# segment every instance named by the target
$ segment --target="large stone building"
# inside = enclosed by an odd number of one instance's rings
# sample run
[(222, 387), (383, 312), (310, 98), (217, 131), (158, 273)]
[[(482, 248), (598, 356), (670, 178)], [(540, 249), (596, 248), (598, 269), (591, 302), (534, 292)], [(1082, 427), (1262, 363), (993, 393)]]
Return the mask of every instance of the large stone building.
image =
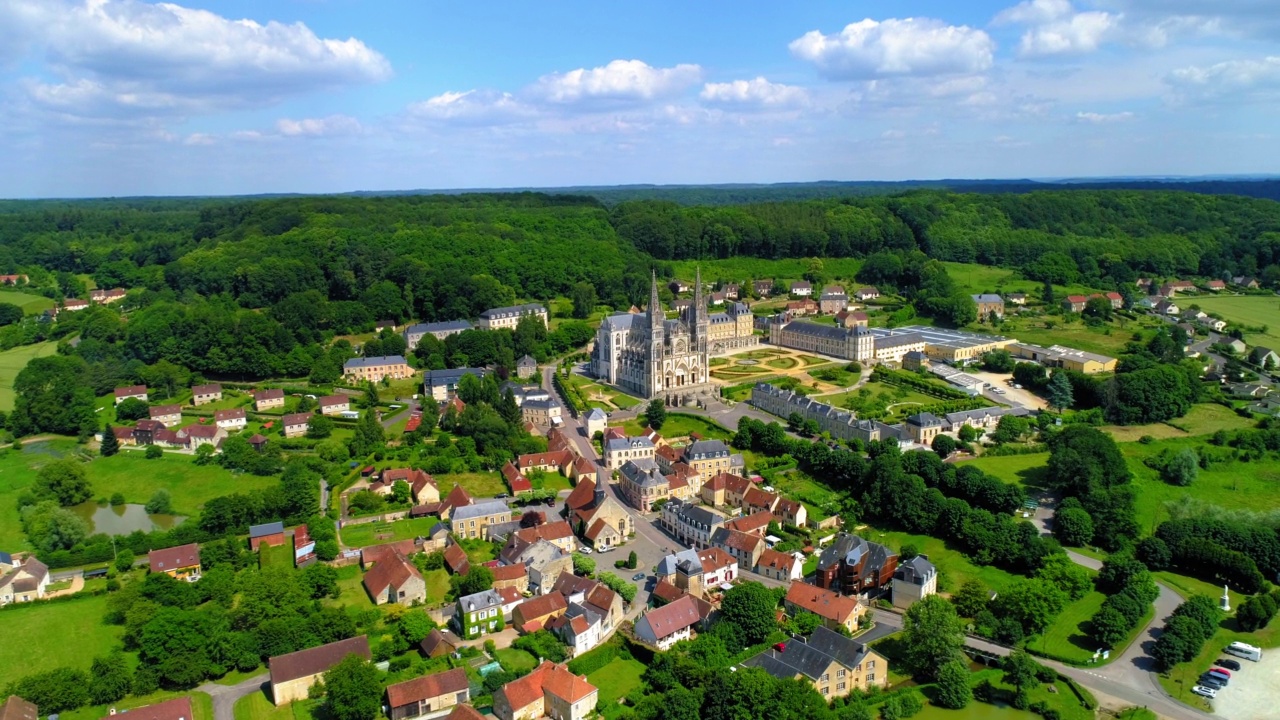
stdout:
[(619, 314), (607, 317), (597, 332), (592, 361), (594, 374), (600, 379), (644, 398), (661, 398), (674, 405), (684, 404), (698, 395), (710, 393), (713, 389), (709, 381), (710, 319), (698, 272), (693, 305), (677, 319), (666, 320), (659, 298), (656, 277), (652, 280), (650, 301), (645, 314)]
[(548, 313), (546, 307), (540, 304), (532, 303), (515, 306), (495, 308), (482, 312), (479, 317), (479, 328), (486, 330), (494, 330), (504, 328), (514, 330), (522, 318), (526, 316), (533, 316), (541, 320), (545, 327), (548, 322)]
[(771, 648), (744, 662), (743, 667), (758, 667), (778, 679), (796, 679), (809, 684), (827, 700), (847, 696), (854, 691), (865, 691), (873, 687), (885, 688), (888, 683), (888, 664), (886, 659), (865, 645), (824, 627), (819, 627), (808, 639), (797, 637), (777, 647)]
[(906, 609), (915, 603), (937, 592), (937, 571), (926, 555), (918, 555), (909, 561), (899, 564), (894, 573), (892, 581), (892, 602), (895, 607)]
[(724, 354), (757, 345), (760, 339), (754, 332), (754, 315), (745, 303), (736, 302), (728, 305), (725, 312), (711, 313), (709, 317), (709, 355)]
[(321, 680), (322, 675), (352, 653), (367, 660), (371, 658), (367, 636), (363, 635), (312, 648), (270, 658), (268, 662), (270, 677), (271, 696), (275, 705), (280, 706), (293, 701), (307, 699), (309, 688)]
[(869, 361), (873, 356), (875, 345), (873, 337), (866, 327), (845, 328), (802, 321), (796, 321), (783, 324), (775, 322), (770, 326), (770, 342), (776, 345), (854, 361)]

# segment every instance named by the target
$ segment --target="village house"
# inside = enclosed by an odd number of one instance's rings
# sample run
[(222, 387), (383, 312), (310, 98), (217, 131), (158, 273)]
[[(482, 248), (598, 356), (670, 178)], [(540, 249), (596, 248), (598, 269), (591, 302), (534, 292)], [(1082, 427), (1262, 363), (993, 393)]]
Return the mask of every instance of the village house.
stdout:
[(135, 434), (135, 428), (126, 426), (112, 426), (112, 432), (120, 446), (134, 446), (138, 444)]
[(659, 562), (655, 575), (659, 581), (666, 580), (678, 588), (696, 596), (701, 596), (709, 590), (733, 583), (739, 576), (739, 568), (734, 558), (720, 548), (708, 548), (701, 550), (686, 550), (666, 556)]
[(540, 524), (533, 527), (519, 529), (511, 534), (505, 546), (499, 554), (499, 559), (509, 564), (516, 562), (516, 558), (528, 547), (541, 539), (551, 543), (565, 552), (573, 552), (576, 548), (577, 544), (568, 521), (561, 520), (556, 522)]
[(309, 428), (311, 413), (296, 413), (285, 415), (282, 419), (283, 432), (286, 438), (293, 438), (305, 436)]
[(618, 471), (619, 486), (624, 496), (630, 504), (643, 512), (650, 512), (655, 502), (666, 499), (669, 495), (669, 482), (652, 459), (642, 459), (636, 460), (628, 460)]
[(522, 601), (512, 612), (512, 624), (519, 632), (527, 634), (543, 629), (553, 619), (563, 615), (568, 608), (568, 604), (564, 596), (554, 591)]
[(943, 420), (929, 412), (923, 412), (908, 416), (904, 422), (904, 426), (911, 441), (928, 447), (938, 435), (942, 433), (944, 425)]
[(1222, 280), (1210, 280), (1205, 285), (1206, 289), (1213, 292), (1219, 292), (1226, 289), (1226, 283)]
[(971, 296), (977, 308), (977, 316), (980, 321), (985, 321), (993, 316), (997, 318), (1003, 318), (1005, 314), (1005, 303), (1003, 298), (999, 294), (986, 293), (982, 294), (975, 294)]
[(118, 405), (125, 400), (130, 399), (136, 399), (142, 402), (148, 402), (148, 388), (144, 385), (139, 385), (135, 386), (122, 387), (114, 389), (114, 403)]
[(453, 621), (461, 637), (468, 639), (501, 630), (504, 624), (502, 607), (504, 603), (503, 597), (496, 591), (491, 589), (458, 598)]
[(458, 538), (473, 539), (488, 539), (487, 525), (510, 522), (512, 518), (511, 510), (505, 502), (496, 499), (471, 504), (454, 509), (449, 518), (452, 533)]
[(580, 606), (600, 617), (600, 639), (612, 632), (615, 627), (626, 618), (622, 597), (596, 579), (575, 576), (570, 572), (564, 572), (557, 579), (551, 591), (565, 596), (571, 610), (576, 606)]
[(433, 629), (419, 644), (419, 648), (425, 658), (434, 658), (452, 654), (453, 652), (457, 651), (458, 647), (454, 642), (439, 629)]
[(699, 474), (705, 477), (710, 477), (722, 472), (729, 472), (735, 467), (741, 467), (741, 456), (734, 457), (726, 443), (720, 440), (698, 440), (685, 447), (682, 456), (683, 461), (690, 466)]
[(788, 320), (794, 317), (801, 317), (811, 315), (816, 315), (819, 311), (820, 305), (811, 299), (804, 299), (804, 300), (788, 302), (785, 307), (785, 316)]
[(528, 315), (540, 319), (545, 327), (548, 322), (548, 313), (544, 305), (533, 303), (521, 305), (488, 309), (481, 313), (479, 317), (479, 328), (485, 330), (509, 329), (515, 330), (520, 320)]
[(732, 300), (738, 300), (740, 296), (740, 285), (735, 283), (729, 283), (722, 286), (722, 291), (727, 299)]
[(433, 477), (420, 469), (406, 468), (395, 468), (382, 471), (381, 478), (384, 484), (391, 485), (399, 481), (404, 481), (409, 485), (414, 502), (420, 504), (437, 503), (441, 500), (436, 482)]
[(20, 555), (16, 557), (4, 552), (0, 552), (0, 606), (16, 603), (28, 602), (44, 598), (50, 580), (48, 567), (33, 555)]
[(752, 285), (755, 295), (759, 298), (767, 298), (773, 293), (774, 283), (772, 279), (754, 280)]
[(411, 325), (404, 330), (402, 335), (406, 343), (407, 351), (412, 352), (418, 345), (423, 337), (430, 335), (441, 341), (450, 336), (473, 328), (472, 324), (466, 320), (452, 320)]
[(869, 317), (865, 312), (854, 310), (842, 310), (836, 314), (835, 318), (837, 327), (844, 329), (851, 329), (859, 327), (867, 328), (869, 324)]
[(681, 543), (696, 548), (710, 547), (712, 534), (723, 526), (728, 517), (716, 511), (676, 499), (670, 499), (662, 508), (660, 523)]
[(215, 411), (214, 418), (217, 427), (225, 430), (229, 433), (244, 429), (247, 425), (247, 417), (244, 408), (234, 408), (236, 409), (222, 410)]
[(836, 592), (802, 582), (795, 582), (789, 586), (784, 601), (784, 607), (793, 615), (801, 611), (813, 613), (822, 619), (824, 626), (836, 630), (843, 628), (851, 632), (855, 630), (860, 619), (866, 610), (856, 598), (842, 595)]
[(780, 497), (776, 494), (768, 492), (757, 486), (751, 485), (744, 494), (742, 500), (742, 508), (744, 513), (751, 514), (765, 512), (772, 515)]
[(629, 512), (607, 490), (607, 471), (596, 472), (596, 479), (585, 477), (580, 479), (566, 500), (564, 510), (568, 520), (579, 535), (597, 550), (615, 547), (626, 542), (635, 532), (634, 520)]
[(200, 578), (201, 572), (200, 553), (198, 544), (193, 543), (169, 548), (153, 550), (148, 553), (149, 571), (153, 573), (163, 573), (180, 580), (194, 582)]
[(738, 516), (726, 522), (724, 528), (764, 538), (767, 533), (767, 529), (770, 523), (775, 521), (776, 517), (765, 509), (751, 514)]
[(294, 559), (295, 567), (304, 567), (313, 563), (317, 560), (315, 549), (316, 542), (309, 534), (308, 526), (304, 524), (295, 528), (293, 535)]
[(835, 314), (846, 310), (849, 303), (849, 299), (843, 288), (835, 286), (824, 289), (819, 298), (819, 311), (823, 314)]
[(528, 575), (527, 568), (521, 564), (514, 565), (499, 565), (492, 568), (494, 578), (493, 589), (513, 588), (522, 592), (528, 589)]
[(556, 400), (549, 399), (527, 399), (520, 406), (523, 421), (542, 428), (557, 427), (563, 424), (562, 411), (561, 405)]
[(343, 376), (349, 382), (380, 382), (385, 379), (403, 379), (412, 377), (413, 370), (402, 355), (352, 358), (345, 362), (343, 368)]
[(122, 287), (108, 290), (97, 289), (90, 291), (89, 296), (90, 301), (101, 304), (109, 304), (123, 300), (128, 295)]
[(603, 446), (604, 453), (603, 458), (605, 467), (611, 469), (619, 469), (629, 461), (640, 460), (654, 461), (656, 448), (653, 442), (646, 436), (637, 436), (633, 437), (606, 437)]
[(766, 547), (764, 539), (759, 536), (722, 527), (713, 533), (711, 542), (712, 546), (722, 549), (735, 559), (742, 569), (751, 570), (757, 565), (760, 557)]
[(701, 620), (697, 607), (690, 596), (684, 596), (674, 602), (648, 611), (635, 622), (634, 629), (637, 639), (662, 651), (669, 650), (676, 642), (689, 639), (693, 636), (693, 629)]
[(328, 416), (337, 416), (350, 411), (350, 397), (346, 395), (332, 395), (319, 398), (318, 403), (320, 414)]
[(220, 401), (223, 397), (223, 393), (220, 384), (205, 384), (191, 387), (193, 398), (192, 402), (196, 406), (207, 404)]
[(726, 295), (722, 292), (712, 292), (709, 297), (709, 305), (714, 306), (718, 306), (723, 305), (726, 301)]
[(1257, 289), (1260, 287), (1260, 283), (1256, 278), (1248, 276), (1234, 276), (1231, 284), (1248, 289)]
[(269, 658), (270, 686), (273, 702), (278, 707), (294, 701), (306, 699), (311, 687), (321, 681), (324, 673), (335, 666), (349, 655), (356, 655), (367, 660), (372, 659), (367, 638), (361, 635), (320, 646)]
[(856, 535), (841, 532), (821, 553), (817, 567), (815, 579), (818, 587), (830, 589), (849, 595), (873, 592), (889, 584), (898, 563), (898, 555), (883, 545), (867, 541)]
[(607, 426), (607, 414), (599, 408), (592, 407), (585, 415), (583, 421), (583, 425), (588, 438), (594, 438), (597, 432), (603, 433)]
[(714, 474), (709, 481), (703, 483), (700, 493), (702, 501), (715, 507), (741, 507), (743, 496), (751, 485), (750, 481), (743, 477), (726, 472)]
[(454, 510), (466, 506), (473, 505), (474, 501), (461, 485), (455, 485), (441, 503), (439, 510), (439, 515), (442, 521), (449, 521)]
[(1249, 353), (1248, 358), (1250, 363), (1258, 367), (1265, 369), (1280, 369), (1280, 356), (1274, 351), (1266, 347), (1260, 346), (1255, 346)]
[(286, 542), (283, 522), (276, 521), (268, 523), (251, 526), (249, 532), (250, 545), (253, 551), (257, 551), (261, 545), (278, 546), (283, 546)]
[(1018, 292), (1013, 292), (1006, 297), (1009, 304), (1021, 306), (1025, 306), (1027, 302), (1027, 297), (1026, 293)]
[(424, 716), (438, 717), (441, 712), (470, 701), (470, 682), (464, 668), (459, 667), (443, 672), (428, 675), (389, 685), (386, 690), (387, 703), (389, 720), (407, 720)]
[(598, 689), (583, 677), (575, 675), (564, 666), (544, 660), (541, 665), (528, 675), (508, 683), (493, 694), (493, 713), (500, 720), (531, 720), (547, 716), (556, 720), (585, 720), (595, 714), (598, 701)]
[(364, 575), (363, 584), (374, 604), (379, 605), (390, 603), (396, 603), (407, 606), (417, 601), (426, 602), (426, 588), (425, 581), (417, 567), (398, 551), (393, 551), (379, 559)]
[(529, 580), (528, 590), (536, 594), (545, 594), (552, 591), (553, 586), (562, 573), (572, 572), (572, 554), (545, 540), (538, 540), (521, 550), (510, 558), (514, 561), (508, 564), (522, 564), (526, 569)]
[(1064, 306), (1071, 312), (1079, 313), (1084, 311), (1088, 301), (1087, 297), (1083, 295), (1068, 295), (1064, 300)]
[(224, 428), (213, 425), (205, 425), (193, 424), (176, 431), (178, 439), (188, 449), (193, 452), (203, 445), (211, 445), (216, 448), (227, 437), (228, 433)]
[(154, 406), (149, 408), (149, 419), (159, 422), (166, 427), (172, 428), (182, 423), (181, 405), (172, 405)]
[[(194, 714), (190, 696), (182, 696), (151, 705), (124, 710), (117, 712), (113, 707), (108, 716), (102, 720), (127, 713), (130, 720), (193, 720)], [(10, 720), (6, 716), (3, 720)]]
[(807, 508), (799, 501), (780, 497), (773, 509), (773, 514), (780, 524), (786, 526), (788, 525), (803, 529), (807, 524)]
[(486, 372), (483, 368), (456, 368), (443, 370), (430, 370), (425, 373), (424, 382), (424, 393), (439, 403), (446, 403), (455, 398), (457, 387), (464, 375), (472, 375), (481, 379), (485, 376)]
[(668, 287), (673, 294), (678, 294), (690, 292), (693, 286), (689, 283), (678, 279), (674, 279), (668, 283)]
[(928, 559), (927, 555), (919, 555), (898, 565), (894, 573), (892, 583), (892, 602), (894, 606), (905, 610), (915, 603), (937, 592), (937, 569)]
[(4, 702), (0, 703), (0, 720), (39, 720), (38, 706), (16, 695), (10, 695)]
[(274, 388), (270, 389), (258, 390), (252, 392), (256, 411), (261, 412), (267, 410), (284, 408), (285, 404), (285, 395), (283, 389)]
[(0, 285), (12, 286), (23, 285), (27, 284), (29, 281), (27, 274), (7, 274), (3, 275), (0, 275)]
[(763, 551), (755, 568), (756, 573), (765, 577), (784, 582), (799, 581), (802, 577), (802, 560), (794, 555), (785, 553), (770, 548)]
[(869, 286), (858, 289), (853, 296), (859, 301), (867, 301), (877, 299), (880, 297), (880, 291), (875, 287)]
[(806, 281), (797, 281), (790, 284), (790, 294), (797, 297), (808, 297), (812, 295), (813, 291), (812, 285)]
[(524, 379), (531, 378), (536, 374), (538, 366), (537, 361), (530, 355), (526, 354), (517, 361), (516, 372), (517, 377)]
[(846, 696), (855, 691), (865, 691), (875, 687), (884, 688), (888, 685), (888, 661), (864, 644), (821, 626), (809, 638), (795, 637), (744, 662), (743, 667), (758, 667), (778, 679), (795, 679), (809, 684), (827, 700)]
[(90, 305), (89, 301), (75, 298), (67, 298), (61, 303), (60, 310), (68, 312), (74, 312), (83, 310), (88, 308)]
[(508, 461), (501, 467), (500, 472), (509, 490), (511, 495), (515, 496), (533, 489), (531, 481), (518, 469), (514, 463)]

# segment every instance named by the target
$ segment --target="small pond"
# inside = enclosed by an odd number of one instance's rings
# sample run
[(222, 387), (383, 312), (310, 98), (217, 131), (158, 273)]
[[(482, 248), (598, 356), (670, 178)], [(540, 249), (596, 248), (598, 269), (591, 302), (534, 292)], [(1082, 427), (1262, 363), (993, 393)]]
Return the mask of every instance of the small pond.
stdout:
[(126, 504), (117, 506), (101, 505), (91, 501), (71, 507), (78, 516), (89, 522), (91, 533), (104, 533), (110, 535), (127, 535), (139, 530), (146, 532), (171, 529), (186, 519), (182, 516), (147, 513), (143, 504)]

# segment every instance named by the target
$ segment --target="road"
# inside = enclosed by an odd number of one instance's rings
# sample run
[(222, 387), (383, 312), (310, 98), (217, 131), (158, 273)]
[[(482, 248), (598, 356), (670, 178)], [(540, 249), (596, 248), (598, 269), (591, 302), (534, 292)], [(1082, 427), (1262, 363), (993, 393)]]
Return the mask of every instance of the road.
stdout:
[(213, 701), (214, 720), (234, 720), (233, 708), (236, 702), (244, 697), (263, 690), (263, 685), (269, 681), (269, 673), (265, 673), (245, 680), (235, 685), (228, 686), (215, 683), (206, 683), (196, 689), (210, 695)]

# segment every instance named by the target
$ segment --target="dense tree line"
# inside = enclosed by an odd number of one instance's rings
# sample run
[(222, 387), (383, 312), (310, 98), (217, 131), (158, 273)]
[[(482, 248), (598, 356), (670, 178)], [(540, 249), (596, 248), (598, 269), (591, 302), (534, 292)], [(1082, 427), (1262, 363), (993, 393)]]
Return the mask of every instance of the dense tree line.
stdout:
[(1197, 595), (1190, 598), (1177, 607), (1163, 627), (1162, 632), (1152, 649), (1151, 654), (1159, 670), (1166, 671), (1178, 664), (1192, 660), (1199, 654), (1205, 642), (1211, 639), (1219, 628), (1222, 613), (1214, 599)]
[(1098, 612), (1093, 615), (1088, 624), (1091, 638), (1102, 648), (1114, 648), (1126, 638), (1139, 623), (1158, 595), (1159, 590), (1150, 572), (1144, 564), (1130, 555), (1121, 553), (1112, 555), (1105, 562), (1095, 581), (1097, 590), (1107, 596)]
[[(1083, 526), (1092, 529), (1091, 544), (1111, 550), (1137, 538), (1139, 531), (1136, 519), (1135, 492), (1129, 482), (1131, 476), (1124, 457), (1111, 436), (1095, 428), (1084, 425), (1068, 425), (1063, 430), (1049, 435), (1047, 439), (1050, 455), (1047, 465), (1047, 481), (1063, 498), (1058, 511), (1072, 511), (1067, 523), (1057, 528), (1059, 539), (1070, 544), (1080, 544)], [(1075, 510), (1083, 510), (1087, 515), (1087, 521)]]
[(1155, 569), (1172, 569), (1216, 583), (1229, 583), (1246, 595), (1260, 592), (1265, 586), (1266, 578), (1275, 577), (1280, 570), (1280, 537), (1274, 529), (1256, 523), (1199, 517), (1166, 521), (1158, 527), (1154, 537), (1140, 545), (1141, 558)]

